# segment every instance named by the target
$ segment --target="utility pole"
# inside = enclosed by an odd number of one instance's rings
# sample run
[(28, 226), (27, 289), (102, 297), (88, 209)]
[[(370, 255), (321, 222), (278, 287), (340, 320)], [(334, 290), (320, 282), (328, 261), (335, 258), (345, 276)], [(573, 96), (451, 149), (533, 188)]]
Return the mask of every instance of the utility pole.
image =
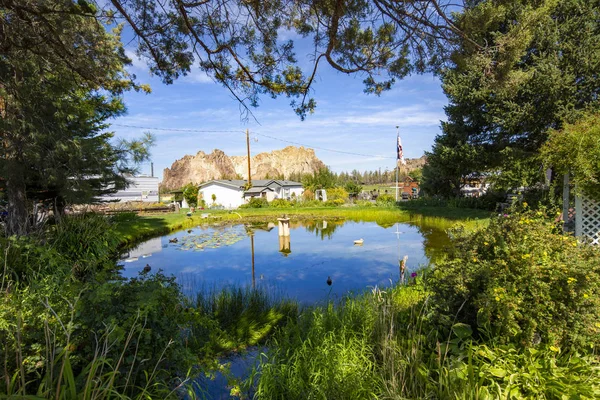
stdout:
[(250, 151), (250, 146), (249, 133), (249, 129), (246, 130), (247, 146), (248, 166), (248, 186), (249, 188), (252, 187), (251, 176), (251, 161), (250, 156), (251, 158)]
[[(395, 197), (397, 203), (398, 201), (398, 188), (399, 162), (400, 161), (399, 159), (398, 148), (396, 150), (397, 154), (396, 165), (396, 188)], [(399, 126), (396, 126), (397, 132), (396, 148), (397, 147), (398, 147), (399, 133)]]

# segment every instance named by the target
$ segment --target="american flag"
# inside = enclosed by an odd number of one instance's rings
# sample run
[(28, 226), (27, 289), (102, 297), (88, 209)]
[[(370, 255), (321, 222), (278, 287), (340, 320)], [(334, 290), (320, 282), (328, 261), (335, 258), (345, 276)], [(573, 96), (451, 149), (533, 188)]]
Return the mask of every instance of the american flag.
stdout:
[(400, 136), (398, 134), (397, 141), (397, 160), (399, 160), (402, 165), (406, 165), (406, 162), (403, 155), (403, 150)]

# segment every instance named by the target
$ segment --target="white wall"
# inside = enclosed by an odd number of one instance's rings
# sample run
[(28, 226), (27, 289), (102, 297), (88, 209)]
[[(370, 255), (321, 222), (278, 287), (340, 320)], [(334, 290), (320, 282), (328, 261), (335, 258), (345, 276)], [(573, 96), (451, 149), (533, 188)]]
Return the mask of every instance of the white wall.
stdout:
[(290, 191), (290, 197), (294, 192), (297, 198), (299, 197), (303, 194), (304, 190), (302, 187), (297, 187), (299, 188), (291, 188)]
[(214, 184), (209, 185), (204, 187), (199, 190), (202, 195), (207, 207), (213, 203), (212, 196), (214, 193), (216, 196), (216, 203), (221, 205), (227, 208), (237, 208), (245, 202), (242, 198), (243, 194), (242, 190), (237, 190)]
[(101, 199), (105, 201), (116, 200), (120, 202), (134, 201), (155, 202), (159, 201), (158, 191), (159, 179), (156, 177), (142, 176), (128, 178), (131, 183), (127, 188), (110, 195), (102, 196)]
[(277, 189), (276, 187), (276, 198), (285, 199), (292, 198), (292, 193), (295, 193), (297, 197), (301, 196), (303, 192), (303, 188), (302, 187), (294, 188), (287, 188), (287, 192), (286, 193), (286, 188), (282, 187), (278, 187)]

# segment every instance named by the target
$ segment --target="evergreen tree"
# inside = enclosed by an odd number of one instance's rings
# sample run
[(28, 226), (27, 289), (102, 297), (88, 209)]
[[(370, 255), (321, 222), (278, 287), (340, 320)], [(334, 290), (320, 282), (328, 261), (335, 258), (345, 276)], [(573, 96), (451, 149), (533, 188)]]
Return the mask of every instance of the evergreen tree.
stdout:
[(125, 110), (119, 96), (126, 90), (137, 87), (122, 66), (129, 61), (125, 56), (119, 37), (120, 27), (112, 33), (107, 32), (94, 6), (82, 0), (76, 2), (65, 0), (54, 2), (42, 2), (31, 0), (12, 1), (6, 0), (0, 8), (0, 31), (3, 39), (0, 44), (0, 139), (3, 150), (0, 159), (0, 174), (8, 202), (7, 233), (12, 234), (25, 234), (29, 228), (28, 207), (33, 202), (52, 199), (58, 216), (66, 203), (94, 202), (98, 195), (125, 187), (125, 174), (133, 172), (130, 161), (138, 162), (147, 157), (150, 137), (143, 141), (112, 143), (112, 134), (104, 132), (107, 119), (122, 114)]

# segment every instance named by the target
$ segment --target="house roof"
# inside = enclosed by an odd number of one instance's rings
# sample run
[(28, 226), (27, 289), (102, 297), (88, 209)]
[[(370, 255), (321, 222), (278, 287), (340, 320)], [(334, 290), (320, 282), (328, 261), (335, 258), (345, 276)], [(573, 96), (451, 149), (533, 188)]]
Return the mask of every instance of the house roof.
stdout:
[[(261, 188), (278, 186), (285, 187), (302, 187), (302, 183), (293, 181), (285, 180), (273, 180), (269, 179), (267, 180), (253, 180), (252, 183), (253, 184), (252, 188), (256, 188), (263, 187)], [(200, 185), (199, 188), (205, 187), (211, 184), (214, 184), (239, 190), (243, 190), (247, 182), (246, 180), (212, 180)]]
[(274, 190), (269, 187), (253, 186), (253, 187), (246, 191), (245, 194), (261, 193), (264, 191), (268, 190), (272, 191)]

